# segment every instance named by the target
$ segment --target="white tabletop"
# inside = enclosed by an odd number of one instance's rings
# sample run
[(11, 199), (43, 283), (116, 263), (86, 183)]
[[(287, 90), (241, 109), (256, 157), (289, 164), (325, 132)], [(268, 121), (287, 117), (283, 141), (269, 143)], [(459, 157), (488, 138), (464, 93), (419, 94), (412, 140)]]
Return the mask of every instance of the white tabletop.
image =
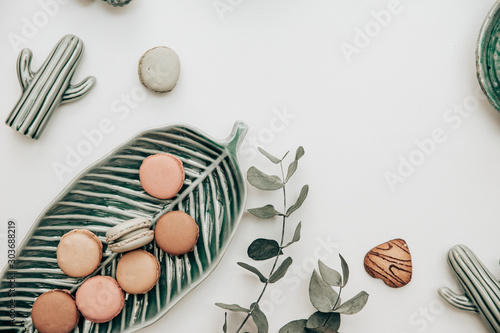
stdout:
[[(58, 108), (38, 142), (27, 138), (0, 124), (0, 225), (6, 225), (9, 218), (17, 221), (19, 243), (39, 215), (74, 177), (109, 151), (144, 129), (178, 123), (188, 123), (217, 138), (227, 138), (235, 121), (246, 121), (250, 129), (239, 156), (244, 171), (254, 164), (270, 173), (277, 172), (255, 148), (259, 145), (278, 156), (302, 144), (307, 151), (289, 188), (291, 198), (297, 196), (302, 184), (310, 184), (309, 198), (290, 223), (303, 222), (301, 241), (286, 251), (295, 261), (287, 277), (269, 288), (262, 302), (272, 333), (291, 320), (305, 318), (314, 312), (307, 295), (309, 278), (318, 258), (340, 270), (339, 251), (350, 264), (351, 276), (344, 293), (345, 299), (365, 289), (371, 296), (363, 312), (342, 318), (341, 332), (400, 333), (489, 332), (477, 315), (452, 308), (441, 300), (436, 290), (443, 285), (459, 290), (446, 262), (447, 251), (455, 244), (467, 244), (499, 278), (500, 184), (500, 114), (486, 102), (477, 82), (475, 71), (475, 50), (479, 29), (493, 1), (366, 0), (360, 1), (269, 1), (217, 0), (201, 1), (135, 0), (125, 8), (114, 8), (98, 0), (1, 1), (0, 30), (0, 115), (5, 120), (22, 92), (16, 76), (16, 58), (23, 47), (33, 50), (33, 69), (37, 69), (60, 38), (71, 32), (85, 42), (85, 53), (72, 81), (77, 83), (90, 74), (98, 78), (95, 88), (81, 100)], [(238, 261), (250, 262), (245, 250), (254, 238), (279, 238), (279, 222), (262, 221), (245, 214), (229, 250), (214, 273), (157, 322), (142, 332), (221, 332), (225, 313), (214, 302), (237, 303), (246, 307), (257, 298), (261, 286), (256, 278), (236, 265)], [(412, 254), (414, 269), (411, 284), (395, 290), (370, 277), (363, 269), (363, 256), (374, 246), (394, 238), (405, 238)], [(140, 85), (137, 73), (138, 60), (145, 51), (162, 44), (178, 52), (182, 67), (178, 86), (169, 94), (155, 94)], [(69, 157), (103, 121), (109, 125), (107, 133), (76, 159)], [(280, 193), (265, 193), (250, 188), (247, 208), (273, 203), (280, 205)], [(7, 262), (6, 237), (2, 232), (1, 267)], [(230, 315), (231, 328), (242, 318)], [(256, 264), (265, 271), (267, 264)]]

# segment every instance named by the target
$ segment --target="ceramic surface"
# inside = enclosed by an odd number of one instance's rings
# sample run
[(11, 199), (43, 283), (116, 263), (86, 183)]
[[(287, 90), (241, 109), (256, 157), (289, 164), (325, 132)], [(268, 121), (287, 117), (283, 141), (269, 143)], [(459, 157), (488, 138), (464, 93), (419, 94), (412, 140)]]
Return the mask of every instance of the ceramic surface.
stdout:
[[(225, 252), (238, 226), (246, 200), (246, 189), (245, 180), (237, 162), (236, 151), (247, 130), (246, 124), (236, 123), (230, 137), (223, 141), (214, 140), (197, 130), (183, 125), (173, 126), (143, 132), (82, 172), (40, 216), (18, 249), (15, 264), (4, 269), (0, 282), (0, 331), (19, 332), (34, 332), (30, 317), (31, 307), (36, 298), (44, 292), (53, 289), (66, 289), (74, 293), (86, 278), (71, 278), (64, 274), (57, 265), (56, 248), (62, 235), (75, 228), (84, 228), (96, 233), (104, 244), (104, 251), (101, 266), (91, 275), (104, 275), (115, 276), (117, 261), (122, 255), (110, 252), (105, 240), (105, 233), (111, 227), (136, 217), (145, 217), (156, 223), (159, 217), (172, 210), (181, 210), (191, 215), (199, 225), (200, 235), (193, 252), (175, 257), (167, 255), (153, 242), (143, 248), (156, 256), (161, 264), (161, 276), (157, 285), (145, 295), (127, 295), (123, 311), (109, 323), (95, 324), (82, 319), (74, 332), (131, 332), (151, 324), (159, 319), (178, 301), (213, 271)], [(139, 181), (139, 168), (143, 160), (149, 155), (166, 152), (173, 154), (180, 158), (184, 165), (186, 177), (182, 190), (173, 198), (166, 200), (157, 199), (144, 192)], [(12, 325), (9, 312), (11, 302), (15, 302), (16, 325)], [(10, 290), (13, 276), (15, 281), (14, 294)]]
[(481, 88), (486, 95), (490, 103), (500, 112), (500, 60), (498, 56), (500, 53), (500, 1), (497, 1), (494, 6), (490, 11), (484, 22), (480, 32), (476, 53), (476, 59), (477, 75)]

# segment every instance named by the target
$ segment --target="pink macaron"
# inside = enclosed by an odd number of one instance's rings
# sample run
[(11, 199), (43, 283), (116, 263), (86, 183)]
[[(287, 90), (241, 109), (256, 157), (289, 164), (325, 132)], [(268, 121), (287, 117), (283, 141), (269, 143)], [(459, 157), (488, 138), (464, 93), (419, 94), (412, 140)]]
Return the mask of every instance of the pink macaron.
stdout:
[(111, 320), (120, 313), (124, 305), (124, 293), (116, 280), (109, 276), (94, 276), (94, 277), (87, 279), (78, 289), (76, 293), (76, 305), (83, 316), (88, 320), (95, 323), (103, 323)]
[(148, 157), (143, 161), (139, 171), (140, 183), (145, 191), (152, 196), (161, 199), (169, 199), (175, 196), (183, 186), (185, 175), (183, 164), (180, 159), (170, 154), (156, 154)]

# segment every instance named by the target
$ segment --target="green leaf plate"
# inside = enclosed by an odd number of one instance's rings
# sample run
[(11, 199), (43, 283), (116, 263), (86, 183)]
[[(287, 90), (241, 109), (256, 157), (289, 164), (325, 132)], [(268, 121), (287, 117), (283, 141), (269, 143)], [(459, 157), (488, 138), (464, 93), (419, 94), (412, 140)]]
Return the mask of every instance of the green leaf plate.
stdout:
[(476, 63), (478, 80), (483, 91), (492, 105), (499, 111), (500, 111), (500, 30), (500, 1), (497, 1), (494, 6), (490, 11), (485, 19), (480, 32), (476, 52)]
[[(84, 228), (96, 233), (104, 245), (103, 258), (100, 266), (92, 275), (115, 275), (116, 265), (121, 255), (113, 253), (106, 246), (105, 233), (112, 226), (136, 217), (148, 217), (154, 224), (160, 216), (172, 210), (181, 210), (191, 215), (199, 225), (200, 235), (194, 250), (186, 255), (174, 257), (166, 254), (153, 242), (143, 248), (158, 257), (161, 265), (161, 277), (156, 286), (144, 295), (126, 295), (125, 305), (121, 313), (109, 323), (97, 324), (81, 319), (74, 332), (132, 332), (154, 323), (190, 291), (199, 284), (216, 268), (235, 233), (246, 203), (246, 184), (237, 160), (236, 151), (247, 130), (247, 125), (237, 122), (228, 140), (220, 141), (211, 138), (196, 129), (180, 125), (151, 130), (141, 133), (82, 172), (48, 207), (39, 217), (17, 250), (14, 267), (7, 265), (0, 276), (0, 331), (19, 332), (35, 332), (30, 317), (31, 307), (37, 297), (47, 291), (54, 289), (65, 289), (74, 294), (85, 278), (73, 278), (66, 275), (59, 269), (56, 258), (56, 249), (61, 236), (74, 228)], [(180, 158), (184, 165), (186, 177), (181, 191), (173, 199), (161, 200), (147, 195), (140, 185), (138, 171), (143, 160), (148, 156), (156, 153), (171, 153)]]

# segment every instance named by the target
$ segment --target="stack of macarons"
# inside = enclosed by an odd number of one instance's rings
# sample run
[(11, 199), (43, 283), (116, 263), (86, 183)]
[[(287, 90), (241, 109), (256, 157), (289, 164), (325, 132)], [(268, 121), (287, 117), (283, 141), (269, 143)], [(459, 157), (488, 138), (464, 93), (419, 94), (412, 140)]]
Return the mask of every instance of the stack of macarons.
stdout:
[[(69, 332), (77, 325), (81, 314), (86, 319), (95, 323), (103, 323), (111, 320), (121, 312), (125, 301), (124, 292), (131, 294), (143, 294), (151, 290), (159, 280), (161, 269), (158, 259), (151, 253), (140, 248), (154, 241), (166, 253), (174, 256), (181, 255), (192, 251), (199, 237), (199, 227), (191, 216), (181, 211), (171, 211), (161, 216), (156, 223), (155, 230), (151, 230), (152, 222), (142, 217), (123, 222), (108, 230), (106, 234), (106, 241), (110, 250), (116, 253), (122, 253), (116, 268), (116, 278), (98, 275), (86, 279), (77, 290), (75, 296), (65, 290), (54, 289), (39, 296), (33, 304), (31, 315), (34, 326), (40, 333), (49, 332)], [(62, 271), (70, 277), (88, 277), (101, 265), (103, 246), (99, 238), (87, 229), (75, 229), (62, 236), (57, 249), (57, 262)], [(170, 154), (158, 154), (147, 157), (143, 162), (139, 171), (140, 182), (145, 192), (152, 196), (162, 199), (174, 198), (183, 186), (185, 175), (182, 163), (178, 158)]]

